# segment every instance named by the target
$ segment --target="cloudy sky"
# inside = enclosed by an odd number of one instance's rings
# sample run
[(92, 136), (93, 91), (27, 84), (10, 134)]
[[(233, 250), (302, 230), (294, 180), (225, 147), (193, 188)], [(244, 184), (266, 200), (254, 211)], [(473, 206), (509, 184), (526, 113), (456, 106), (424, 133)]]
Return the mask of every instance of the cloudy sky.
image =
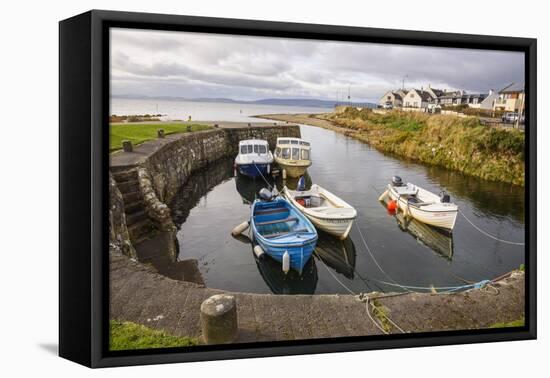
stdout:
[(227, 98), (250, 100), (266, 98), (314, 98), (335, 100), (338, 94), (343, 96), (351, 85), (352, 101), (376, 101), (386, 90), (400, 88), (405, 77), (405, 87), (425, 87), (429, 84), (436, 89), (463, 89), (471, 93), (498, 89), (513, 81), (522, 81), (524, 73), (524, 53), (442, 48), (272, 38), (124, 29), (111, 29), (111, 79), (113, 95), (122, 95)]

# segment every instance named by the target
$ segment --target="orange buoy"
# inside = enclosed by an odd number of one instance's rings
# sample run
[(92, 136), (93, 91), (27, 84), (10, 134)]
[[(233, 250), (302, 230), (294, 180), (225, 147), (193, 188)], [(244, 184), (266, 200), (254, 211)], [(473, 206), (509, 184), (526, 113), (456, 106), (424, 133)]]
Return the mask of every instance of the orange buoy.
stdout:
[(390, 200), (387, 205), (387, 209), (388, 211), (393, 213), (394, 212), (397, 210), (397, 202), (394, 200)]

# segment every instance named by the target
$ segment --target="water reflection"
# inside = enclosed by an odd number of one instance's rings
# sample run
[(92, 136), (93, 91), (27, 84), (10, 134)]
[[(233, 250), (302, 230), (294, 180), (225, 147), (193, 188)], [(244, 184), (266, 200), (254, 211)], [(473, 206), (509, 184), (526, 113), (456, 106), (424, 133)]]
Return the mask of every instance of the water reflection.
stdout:
[(315, 293), (318, 279), (317, 268), (313, 259), (309, 260), (304, 267), (301, 276), (298, 272), (291, 270), (285, 274), (282, 270), (281, 263), (276, 261), (265, 254), (258, 259), (253, 252), (253, 244), (247, 236), (242, 234), (237, 236), (232, 237), (247, 246), (250, 252), (250, 258), (254, 259), (260, 275), (273, 294), (311, 294)]
[(350, 280), (354, 279), (356, 259), (356, 250), (352, 239), (348, 238), (342, 241), (330, 235), (323, 232), (319, 232), (319, 239), (315, 251), (315, 255), (319, 258), (330, 268), (331, 268), (338, 273), (343, 275)]
[(182, 187), (169, 206), (171, 210), (172, 217), (175, 224), (179, 227), (184, 223), (189, 215), (190, 210), (197, 205), (202, 198), (215, 187), (221, 183), (233, 177), (233, 159), (221, 159), (216, 163), (196, 172), (190, 176), (187, 182)]
[(449, 192), (453, 193), (457, 198), (471, 202), (478, 209), (482, 211), (486, 215), (502, 218), (511, 217), (520, 223), (524, 224), (524, 213), (525, 197), (517, 194), (523, 192), (524, 188), (511, 184), (487, 181), (483, 180), (457, 172), (448, 170), (434, 166), (430, 166), (426, 167), (426, 175), (434, 182), (439, 184), (441, 188), (445, 188)]
[[(408, 233), (416, 239), (420, 243), (428, 247), (438, 255), (450, 261), (453, 255), (453, 238), (452, 234), (436, 229), (411, 217), (405, 217), (401, 211), (397, 211), (393, 216), (395, 219), (399, 228), (403, 231)], [(382, 206), (386, 207), (385, 202), (380, 202)]]

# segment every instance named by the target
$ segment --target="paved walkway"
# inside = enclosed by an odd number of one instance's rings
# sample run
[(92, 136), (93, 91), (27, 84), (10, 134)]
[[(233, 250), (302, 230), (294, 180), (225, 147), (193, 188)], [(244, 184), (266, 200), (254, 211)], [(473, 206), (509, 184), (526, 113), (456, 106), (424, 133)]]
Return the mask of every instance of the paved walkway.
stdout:
[[(238, 309), (239, 335), (237, 342), (271, 341), (382, 334), (380, 330), (367, 315), (365, 303), (350, 295), (282, 295), (235, 293)], [(484, 328), (498, 322), (506, 322), (518, 319), (524, 314), (524, 274), (518, 272), (489, 288), (448, 295), (408, 294), (374, 300), (382, 312), (372, 315), (379, 325), (391, 333), (400, 333), (399, 329), (392, 325), (384, 316), (388, 317), (403, 330), (410, 332)], [(200, 304), (207, 298), (222, 291), (203, 287), (196, 284), (174, 280), (158, 274), (152, 268), (120, 255), (110, 255), (111, 312), (111, 319), (131, 321), (175, 335), (200, 337)]]

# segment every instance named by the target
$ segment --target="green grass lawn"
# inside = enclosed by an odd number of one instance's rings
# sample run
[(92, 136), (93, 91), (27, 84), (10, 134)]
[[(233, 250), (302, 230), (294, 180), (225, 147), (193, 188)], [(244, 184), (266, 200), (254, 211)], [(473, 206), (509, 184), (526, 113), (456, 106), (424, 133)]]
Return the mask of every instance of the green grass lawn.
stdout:
[(110, 322), (110, 350), (129, 350), (155, 348), (184, 347), (191, 346), (199, 344), (199, 340), (194, 338), (172, 336), (160, 331), (151, 329), (147, 327), (131, 322), (123, 322), (112, 320)]
[(130, 140), (135, 145), (142, 143), (148, 140), (157, 139), (157, 129), (164, 129), (166, 135), (170, 134), (187, 132), (188, 126), (191, 126), (191, 131), (198, 131), (212, 128), (210, 126), (198, 124), (180, 123), (166, 123), (150, 124), (146, 123), (140, 124), (116, 123), (110, 125), (110, 151), (121, 149), (123, 140)]
[(522, 327), (525, 325), (525, 321), (523, 317), (519, 319), (514, 321), (508, 322), (504, 322), (496, 323), (490, 326), (490, 328), (498, 328), (517, 327)]

